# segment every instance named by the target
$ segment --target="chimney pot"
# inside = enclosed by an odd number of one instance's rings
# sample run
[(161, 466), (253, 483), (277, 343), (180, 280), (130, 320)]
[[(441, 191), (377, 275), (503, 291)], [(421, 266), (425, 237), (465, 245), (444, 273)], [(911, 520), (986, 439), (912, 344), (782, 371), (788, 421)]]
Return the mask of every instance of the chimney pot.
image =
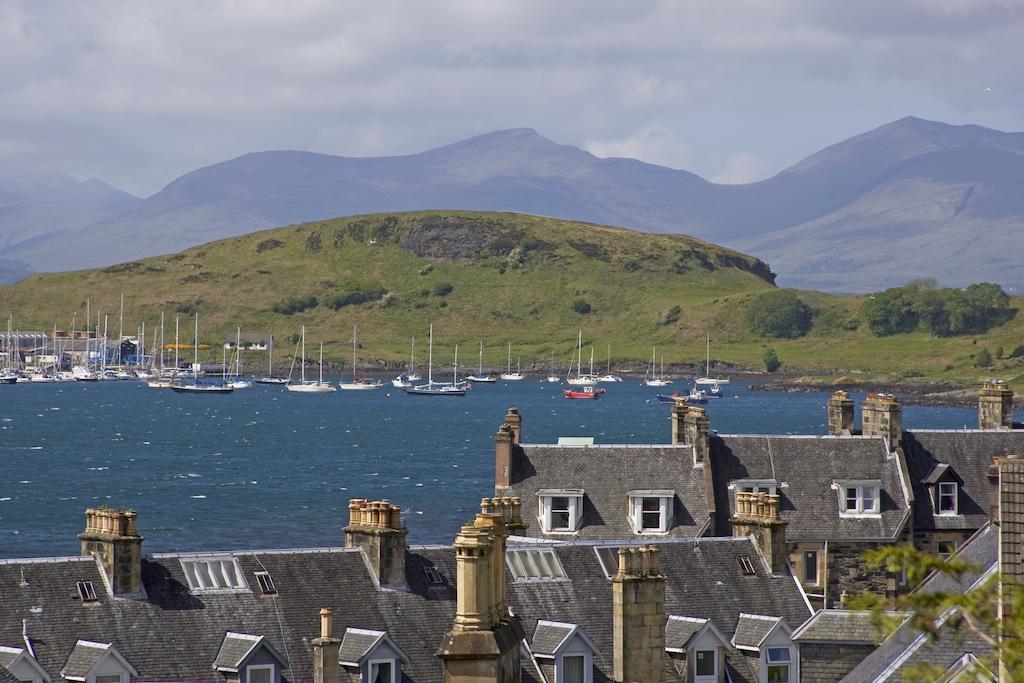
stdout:
[(326, 639), (331, 637), (332, 627), (332, 611), (328, 608), (325, 607), (320, 609), (321, 629), (321, 633), (320, 637)]

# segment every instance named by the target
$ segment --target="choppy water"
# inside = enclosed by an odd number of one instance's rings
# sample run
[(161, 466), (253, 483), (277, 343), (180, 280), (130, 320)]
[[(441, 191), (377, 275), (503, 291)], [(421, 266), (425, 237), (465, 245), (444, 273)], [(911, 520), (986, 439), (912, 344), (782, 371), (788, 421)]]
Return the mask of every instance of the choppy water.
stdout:
[[(137, 508), (146, 551), (340, 546), (349, 497), (386, 498), (404, 506), (412, 543), (450, 542), (459, 526), (477, 510), (480, 497), (490, 495), (493, 482), (493, 436), (508, 406), (518, 406), (524, 418), (524, 441), (553, 442), (560, 436), (595, 436), (599, 443), (650, 443), (670, 440), (669, 408), (654, 401), (656, 390), (631, 381), (608, 386), (608, 394), (600, 401), (565, 401), (558, 386), (530, 381), (477, 385), (465, 399), (409, 397), (397, 390), (310, 395), (292, 394), (279, 387), (258, 386), (225, 396), (182, 395), (129, 382), (0, 385), (0, 558), (75, 554), (85, 507), (104, 504)], [(826, 394), (753, 393), (734, 381), (725, 398), (708, 404), (713, 429), (726, 433), (824, 433)], [(915, 427), (961, 427), (977, 421), (973, 409), (904, 407), (904, 424)]]

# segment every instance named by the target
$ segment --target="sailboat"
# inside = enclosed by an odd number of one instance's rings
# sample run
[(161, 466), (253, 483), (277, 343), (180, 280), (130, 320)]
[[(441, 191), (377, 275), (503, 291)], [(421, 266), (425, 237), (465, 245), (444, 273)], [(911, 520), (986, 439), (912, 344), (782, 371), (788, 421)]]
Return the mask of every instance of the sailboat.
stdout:
[(710, 377), (710, 333), (707, 334), (706, 359), (706, 370), (704, 376), (696, 379), (695, 382), (698, 385), (710, 385), (710, 395), (713, 397), (720, 397), (721, 391), (721, 385), (730, 384), (729, 379), (725, 378), (714, 378)]
[(606, 374), (598, 378), (599, 382), (605, 383), (622, 382), (622, 377), (611, 373), (611, 360), (610, 345), (608, 345), (607, 354), (607, 367)]
[(273, 375), (273, 361), (272, 357), (273, 349), (273, 335), (270, 335), (270, 338), (268, 342), (268, 372), (266, 376), (256, 378), (254, 382), (261, 384), (274, 384), (279, 385), (288, 383), (288, 378)]
[(358, 345), (357, 336), (357, 328), (354, 324), (352, 345), (353, 349), (352, 367), (353, 371), (353, 377), (352, 382), (348, 383), (342, 382), (338, 384), (342, 390), (374, 390), (380, 388), (384, 384), (379, 380), (375, 381), (357, 376), (356, 351)]
[(479, 354), (478, 373), (468, 375), (466, 379), (473, 382), (488, 383), (496, 383), (496, 378), (490, 374), (484, 374), (482, 369), (483, 349), (483, 343), (481, 340), (479, 350)]
[(236, 389), (252, 388), (252, 382), (242, 378), (240, 370), (240, 328), (236, 329), (236, 340), (235, 349), (236, 353), (234, 374), (232, 380), (226, 384)]
[(580, 330), (578, 338), (578, 347), (574, 357), (577, 368), (576, 376), (572, 378), (571, 373), (572, 369), (570, 365), (570, 374), (566, 379), (566, 383), (573, 386), (592, 386), (598, 382), (592, 371), (592, 363), (593, 359), (591, 357), (591, 372), (588, 374), (583, 374), (581, 370), (582, 350), (582, 331)]
[(159, 370), (156, 376), (151, 378), (147, 382), (147, 387), (152, 388), (170, 388), (174, 383), (170, 377), (165, 373), (164, 362), (164, 312), (161, 313)]
[(549, 374), (547, 378), (546, 377), (546, 382), (551, 383), (559, 383), (562, 381), (560, 377), (554, 374), (555, 367), (554, 356), (552, 352), (549, 369)]
[(393, 379), (391, 383), (396, 388), (406, 389), (413, 386), (413, 382), (419, 380), (420, 376), (414, 372), (414, 361), (415, 337), (412, 337), (411, 346), (410, 359), (407, 372), (400, 375)]
[(665, 380), (664, 375), (663, 356), (662, 359), (662, 367), (660, 377), (657, 373), (656, 358), (656, 347), (652, 347), (652, 358), (645, 376), (644, 383), (647, 386), (660, 387), (670, 385), (672, 380)]
[(226, 394), (231, 393), (235, 390), (224, 383), (220, 384), (214, 384), (200, 383), (198, 377), (198, 371), (199, 367), (198, 358), (198, 313), (195, 318), (194, 355), (194, 360), (192, 365), (193, 375), (193, 380), (192, 384), (183, 384), (179, 382), (171, 386), (172, 391), (179, 393), (208, 394)]
[(432, 378), (432, 323), (429, 328), (428, 345), (428, 380), (426, 384), (406, 388), (405, 392), (412, 396), (448, 396), (453, 397), (464, 396), (466, 392), (466, 382), (459, 383), (457, 376), (457, 353), (458, 349), (456, 345), (453, 384), (434, 382)]
[(330, 384), (323, 381), (323, 341), (320, 345), (319, 376), (319, 380), (306, 380), (305, 375), (305, 326), (303, 326), (301, 333), (301, 351), (300, 374), (300, 382), (297, 384), (288, 383), (286, 387), (288, 391), (306, 393), (329, 393), (336, 392), (336, 388)]
[(507, 372), (500, 374), (500, 379), (508, 381), (516, 381), (523, 380), (525, 377), (520, 370), (519, 358), (517, 356), (517, 367), (515, 372), (512, 372), (511, 367), (511, 342), (508, 343), (508, 359)]

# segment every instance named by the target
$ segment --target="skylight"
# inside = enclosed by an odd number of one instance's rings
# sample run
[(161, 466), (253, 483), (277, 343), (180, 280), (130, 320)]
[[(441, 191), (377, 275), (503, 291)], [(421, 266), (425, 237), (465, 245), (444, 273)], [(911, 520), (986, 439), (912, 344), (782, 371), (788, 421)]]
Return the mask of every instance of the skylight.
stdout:
[(443, 578), (436, 568), (432, 566), (425, 566), (423, 570), (428, 582), (434, 585), (442, 585), (444, 582)]
[(618, 572), (618, 549), (613, 547), (596, 547), (595, 550), (603, 571), (607, 578), (610, 579)]
[(276, 594), (277, 591), (270, 574), (268, 571), (255, 571), (254, 575), (262, 593), (266, 595)]
[(534, 549), (508, 550), (506, 554), (507, 565), (516, 581), (545, 581), (565, 579), (565, 573), (553, 549)]
[(80, 599), (84, 602), (93, 602), (98, 600), (98, 598), (93, 583), (90, 581), (76, 581), (76, 586)]
[(748, 556), (742, 556), (737, 558), (737, 561), (744, 575), (755, 575), (756, 573), (754, 566), (751, 560)]
[(181, 565), (190, 589), (194, 591), (237, 590), (245, 590), (247, 586), (241, 572), (236, 559), (232, 557), (199, 558), (181, 559)]

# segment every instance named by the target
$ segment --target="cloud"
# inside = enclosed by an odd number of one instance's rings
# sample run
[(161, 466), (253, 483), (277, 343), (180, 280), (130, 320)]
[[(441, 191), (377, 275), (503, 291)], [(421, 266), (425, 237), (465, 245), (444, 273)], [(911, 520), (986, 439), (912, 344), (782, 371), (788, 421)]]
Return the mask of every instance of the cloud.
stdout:
[(686, 142), (670, 129), (656, 124), (650, 124), (633, 131), (623, 138), (615, 140), (587, 140), (584, 146), (586, 150), (599, 157), (620, 157), (633, 158), (650, 163), (680, 169), (685, 167), (689, 161), (690, 149)]
[(764, 179), (767, 175), (769, 170), (761, 160), (746, 152), (740, 152), (730, 156), (726, 162), (725, 166), (721, 171), (710, 178), (712, 182), (723, 184), (742, 184)]
[(596, 153), (632, 155), (710, 176), (729, 167), (729, 150), (743, 149), (776, 170), (816, 150), (816, 146), (907, 114), (1004, 127), (1016, 126), (1024, 109), (1024, 84), (1016, 72), (1022, 60), (1024, 5), (996, 0), (868, 0), (856, 3), (823, 3), (807, 0), (621, 3), (613, 0), (529, 0), (339, 3), (328, 0), (227, 0), (46, 2), (13, 0), (0, 4), (0, 165), (101, 177), (136, 194), (152, 192), (187, 170), (255, 150), (289, 148), (359, 156), (413, 152), (498, 128), (531, 127), (562, 143), (585, 145)]

